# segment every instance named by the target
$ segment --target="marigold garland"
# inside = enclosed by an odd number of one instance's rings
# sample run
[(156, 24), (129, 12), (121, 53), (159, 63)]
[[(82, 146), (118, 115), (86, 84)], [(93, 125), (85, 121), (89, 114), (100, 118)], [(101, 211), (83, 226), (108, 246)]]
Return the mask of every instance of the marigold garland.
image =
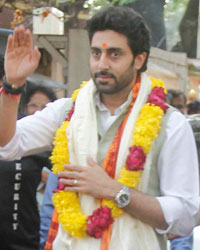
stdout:
[[(159, 79), (155, 79), (151, 76), (152, 86), (152, 90), (145, 105), (141, 109), (134, 128), (133, 130), (131, 147), (129, 149), (129, 153), (126, 161), (120, 172), (120, 179), (117, 181), (137, 190), (138, 185), (140, 181), (147, 154), (150, 152), (153, 141), (156, 139), (161, 128), (162, 118), (168, 107), (164, 102), (167, 91), (163, 82)], [(53, 203), (59, 215), (59, 221), (67, 232), (74, 237), (84, 237), (88, 234), (99, 239), (101, 236), (101, 231), (107, 227), (106, 220), (99, 218), (99, 214), (104, 213), (106, 219), (107, 217), (110, 224), (113, 222), (113, 218), (117, 218), (123, 214), (123, 210), (117, 207), (113, 201), (104, 199), (102, 202), (102, 208), (97, 209), (94, 211), (92, 216), (87, 217), (82, 213), (78, 196), (75, 192), (62, 191), (58, 189), (58, 192), (55, 193), (53, 197)], [(70, 122), (70, 118), (68, 118), (57, 131), (55, 136), (53, 153), (50, 158), (53, 164), (53, 172), (56, 174), (63, 169), (63, 164), (69, 164), (69, 157), (68, 144), (66, 134), (66, 130)], [(87, 82), (83, 82), (80, 89), (74, 91), (72, 98), (74, 102), (80, 90)], [(106, 213), (111, 210), (111, 218)], [(103, 207), (111, 209), (102, 211)], [(73, 110), (70, 115), (71, 118)]]

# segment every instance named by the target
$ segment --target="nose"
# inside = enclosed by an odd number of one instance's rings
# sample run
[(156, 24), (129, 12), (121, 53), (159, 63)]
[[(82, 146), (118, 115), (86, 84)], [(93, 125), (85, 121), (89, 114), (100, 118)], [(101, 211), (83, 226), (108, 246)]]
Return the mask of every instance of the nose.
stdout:
[(99, 70), (108, 70), (110, 68), (109, 61), (108, 57), (107, 57), (106, 53), (102, 53), (100, 59), (99, 57), (99, 61), (98, 66)]

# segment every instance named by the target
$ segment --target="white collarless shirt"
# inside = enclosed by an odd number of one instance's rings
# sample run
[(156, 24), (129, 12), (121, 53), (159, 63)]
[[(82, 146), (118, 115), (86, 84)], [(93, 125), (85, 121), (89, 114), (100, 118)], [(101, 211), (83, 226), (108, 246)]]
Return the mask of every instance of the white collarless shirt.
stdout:
[[(173, 111), (168, 120), (166, 131), (167, 136), (160, 152), (157, 168), (160, 180), (160, 186), (161, 196), (156, 198), (159, 202), (164, 214), (165, 219), (169, 226), (166, 231), (156, 230), (160, 233), (170, 232), (177, 235), (185, 235), (189, 234), (197, 223), (199, 216), (199, 206), (200, 202), (199, 195), (199, 174), (196, 147), (192, 130), (189, 124), (181, 113)], [(4, 147), (0, 147), (0, 160), (13, 160), (20, 157), (33, 154), (52, 149), (52, 142), (56, 131), (60, 125), (60, 115), (66, 103), (66, 98), (62, 98), (53, 103), (49, 103), (45, 109), (36, 113), (32, 116), (28, 116), (18, 121), (15, 134), (11, 141)], [(102, 121), (102, 134), (106, 131), (120, 114), (122, 110), (127, 103), (118, 108), (113, 117), (108, 113), (104, 106), (100, 105), (102, 120), (107, 120), (105, 124)], [(98, 107), (98, 100), (96, 102)]]

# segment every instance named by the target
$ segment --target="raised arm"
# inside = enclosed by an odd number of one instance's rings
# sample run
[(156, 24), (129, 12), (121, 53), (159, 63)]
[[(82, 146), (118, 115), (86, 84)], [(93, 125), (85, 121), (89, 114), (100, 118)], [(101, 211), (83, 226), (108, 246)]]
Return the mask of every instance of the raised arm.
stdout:
[[(5, 56), (5, 69), (6, 81), (8, 85), (11, 89), (18, 89), (24, 85), (27, 77), (34, 72), (38, 65), (40, 58), (40, 53), (38, 49), (33, 47), (31, 33), (29, 30), (25, 30), (24, 26), (19, 26), (14, 29), (14, 35), (9, 35), (7, 45)], [(3, 88), (3, 91), (1, 91), (0, 100), (0, 119), (1, 123), (0, 130), (0, 146), (4, 146), (10, 141), (14, 134), (16, 125), (18, 107), (20, 96), (13, 95)]]

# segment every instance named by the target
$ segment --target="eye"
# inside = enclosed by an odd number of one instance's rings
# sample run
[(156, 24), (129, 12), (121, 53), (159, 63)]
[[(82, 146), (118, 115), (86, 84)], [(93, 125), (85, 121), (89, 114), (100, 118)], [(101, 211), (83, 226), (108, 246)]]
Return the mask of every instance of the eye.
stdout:
[(121, 55), (119, 51), (112, 51), (110, 54), (111, 57), (116, 58), (120, 57), (120, 55)]
[(100, 57), (101, 53), (101, 51), (99, 50), (91, 50), (91, 55), (94, 57)]
[(115, 57), (119, 56), (119, 52), (113, 52), (112, 51), (111, 56)]
[(38, 108), (38, 105), (35, 103), (29, 103), (27, 106), (31, 108)]

